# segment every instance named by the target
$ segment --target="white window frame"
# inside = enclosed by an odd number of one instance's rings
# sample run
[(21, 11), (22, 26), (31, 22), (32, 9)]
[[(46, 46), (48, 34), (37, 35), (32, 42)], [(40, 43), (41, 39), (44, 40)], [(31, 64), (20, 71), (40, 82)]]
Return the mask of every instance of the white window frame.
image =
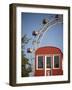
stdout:
[(44, 70), (44, 65), (43, 63), (43, 68), (38, 68), (38, 57), (41, 56), (44, 58), (44, 55), (37, 55), (36, 58), (36, 70)]
[[(51, 70), (51, 68), (48, 68), (46, 67), (47, 63), (46, 57), (47, 59), (47, 57), (51, 57), (51, 64), (52, 62), (52, 60), (53, 56), (51, 55), (46, 55), (45, 58), (45, 66), (46, 70)], [(52, 64), (51, 65), (52, 68)]]
[[(53, 57), (53, 69), (60, 69), (60, 54), (54, 54)], [(59, 56), (59, 68), (55, 68), (54, 65), (54, 56)]]
[[(51, 70), (52, 68), (47, 68), (46, 65), (46, 58), (49, 57), (53, 58), (53, 54), (49, 54), (45, 55), (45, 77), (46, 75), (47, 70)], [(52, 63), (51, 66), (52, 67)], [(51, 60), (51, 62), (52, 62), (52, 61)], [(52, 72), (51, 71), (51, 73), (52, 73)]]

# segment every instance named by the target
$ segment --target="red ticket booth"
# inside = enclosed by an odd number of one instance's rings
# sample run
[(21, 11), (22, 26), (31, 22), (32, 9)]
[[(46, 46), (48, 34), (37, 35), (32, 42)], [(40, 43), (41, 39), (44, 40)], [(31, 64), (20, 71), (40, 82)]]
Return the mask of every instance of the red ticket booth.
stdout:
[(41, 47), (36, 50), (35, 55), (35, 76), (48, 76), (59, 75), (63, 75), (63, 69), (62, 64), (63, 58), (63, 54), (60, 49), (55, 47), (48, 46), (46, 47)]

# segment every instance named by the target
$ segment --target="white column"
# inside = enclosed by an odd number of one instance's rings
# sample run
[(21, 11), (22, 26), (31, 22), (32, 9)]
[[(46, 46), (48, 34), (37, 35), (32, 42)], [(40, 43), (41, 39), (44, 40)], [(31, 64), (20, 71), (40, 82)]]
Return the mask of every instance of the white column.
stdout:
[(45, 57), (45, 77), (46, 75), (46, 55)]

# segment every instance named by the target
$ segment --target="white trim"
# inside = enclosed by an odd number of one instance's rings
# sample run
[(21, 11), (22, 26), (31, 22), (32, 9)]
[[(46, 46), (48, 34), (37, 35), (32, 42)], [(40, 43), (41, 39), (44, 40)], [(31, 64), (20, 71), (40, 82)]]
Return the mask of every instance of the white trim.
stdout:
[(45, 57), (45, 77), (46, 75), (46, 55)]
[(38, 55), (38, 54), (36, 56), (50, 56), (57, 55), (61, 55), (59, 54), (40, 54)]
[(37, 55), (39, 56), (36, 56), (36, 70), (43, 70), (44, 69), (44, 65), (43, 63), (43, 68), (38, 68), (38, 57), (41, 56), (44, 58), (45, 57), (41, 55)]
[[(49, 57), (51, 57), (51, 66), (52, 68), (52, 59), (53, 55), (47, 55), (46, 58)], [(46, 70), (51, 70), (51, 68), (48, 68), (46, 66)], [(47, 65), (47, 61), (46, 59), (46, 63)]]
[[(49, 54), (51, 55), (45, 55), (45, 77), (46, 75), (47, 70), (51, 70), (51, 74), (52, 74), (52, 70), (50, 69), (54, 69), (52, 67), (52, 62), (53, 54)], [(48, 68), (46, 67), (47, 63), (46, 64), (47, 60), (46, 59), (47, 57), (51, 57), (51, 68)]]
[[(54, 54), (53, 57), (53, 69), (60, 69), (60, 54)], [(54, 65), (54, 56), (59, 56), (59, 68), (55, 68)]]
[[(68, 45), (68, 10), (64, 9), (66, 10), (60, 9), (54, 9), (46, 8), (48, 9), (44, 8), (46, 9), (40, 8), (35, 8), (21, 7), (17, 7), (16, 10), (17, 19), (16, 17), (17, 26), (16, 24), (17, 31), (16, 38), (17, 42), (16, 40), (16, 83), (32, 83), (36, 82), (34, 83), (39, 82), (46, 82), (50, 81), (48, 82), (55, 81), (62, 81), (66, 80), (64, 81), (68, 80), (68, 47), (67, 49)], [(45, 78), (44, 76), (38, 77), (23, 77), (25, 78), (21, 77), (21, 12), (31, 12), (35, 13), (33, 12), (38, 13), (42, 13), (53, 14), (57, 13), (55, 14), (63, 14), (63, 42), (64, 40), (63, 45), (63, 75), (60, 75), (56, 77), (54, 76), (47, 77)]]
[[(51, 54), (47, 55), (49, 54), (45, 55), (41, 54), (43, 55), (37, 55), (36, 58), (36, 70), (44, 70), (45, 71), (45, 75), (46, 77), (46, 72), (47, 70), (56, 69), (60, 69), (60, 56), (62, 55), (58, 54)], [(43, 68), (38, 68), (38, 56), (43, 56), (43, 57), (45, 61), (44, 62), (46, 63), (43, 64)], [(54, 56), (59, 56), (59, 68), (55, 68), (54, 65)], [(47, 66), (47, 62), (46, 64), (47, 60), (46, 59), (47, 57), (51, 57), (51, 68), (50, 68), (45, 67)], [(52, 75), (52, 70), (51, 73)]]

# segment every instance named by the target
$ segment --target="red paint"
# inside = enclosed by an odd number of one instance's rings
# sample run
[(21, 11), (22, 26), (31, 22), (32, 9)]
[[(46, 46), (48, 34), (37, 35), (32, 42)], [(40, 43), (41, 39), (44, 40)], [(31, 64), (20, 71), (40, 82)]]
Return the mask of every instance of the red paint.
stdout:
[(53, 69), (52, 72), (53, 75), (63, 75), (63, 70), (61, 69)]
[[(53, 68), (53, 56), (56, 54), (60, 55), (60, 68), (59, 69), (51, 68), (51, 70), (46, 69), (46, 73), (47, 77), (49, 74), (54, 75), (63, 75), (62, 64), (63, 54), (59, 48), (49, 46), (47, 47), (42, 47), (37, 49), (35, 53), (35, 76), (44, 76), (45, 74), (45, 56), (50, 55), (52, 58), (52, 64), (51, 62)], [(41, 70), (36, 68), (37, 60), (36, 56), (38, 56), (39, 55), (43, 56), (43, 60), (44, 68)]]
[(60, 49), (55, 47), (47, 46), (49, 47), (42, 47), (37, 49), (35, 53), (35, 55), (48, 54), (61, 54), (62, 56), (62, 53)]
[(35, 72), (35, 76), (44, 76), (44, 70), (36, 70)]

